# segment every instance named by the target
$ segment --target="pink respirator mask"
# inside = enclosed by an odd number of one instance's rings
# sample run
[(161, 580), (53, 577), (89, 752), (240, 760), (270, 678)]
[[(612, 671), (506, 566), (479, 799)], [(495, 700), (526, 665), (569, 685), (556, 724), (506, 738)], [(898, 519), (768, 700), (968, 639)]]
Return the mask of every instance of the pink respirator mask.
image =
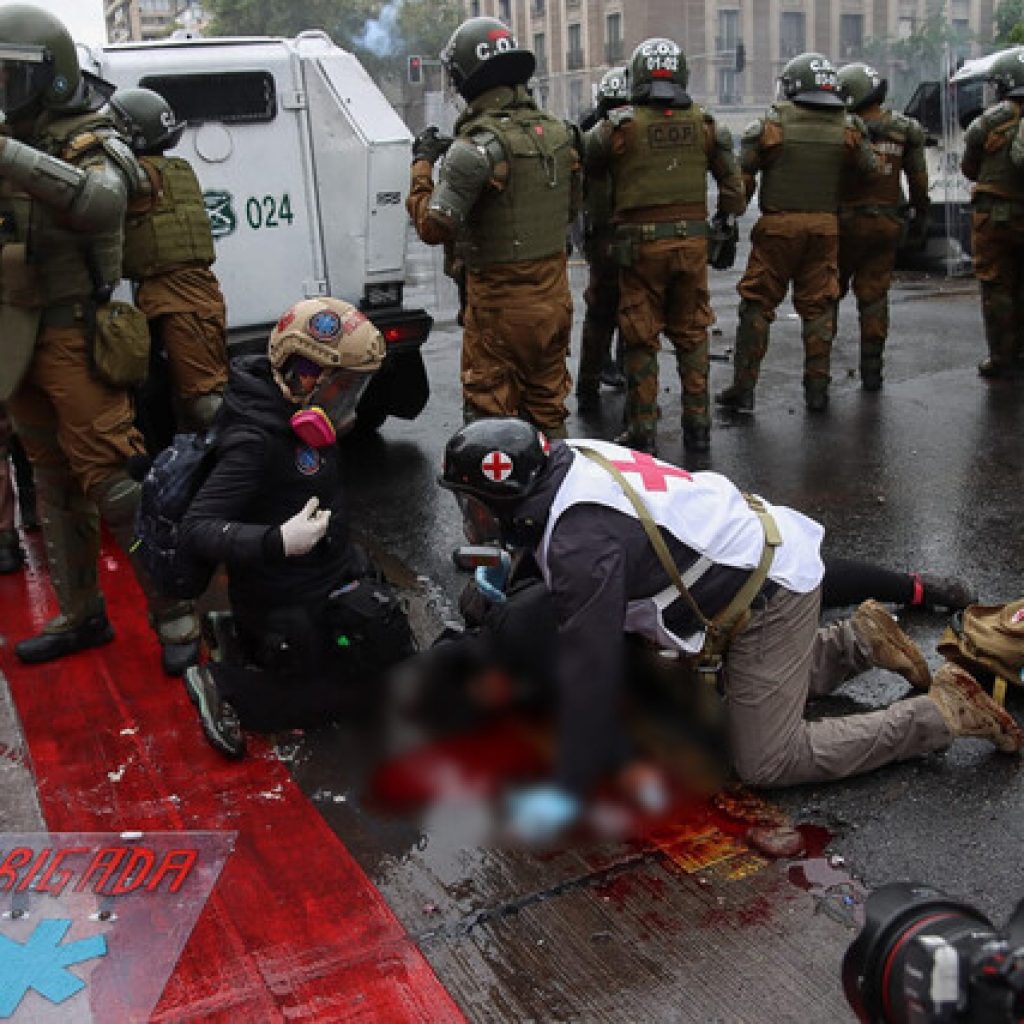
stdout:
[(304, 443), (316, 448), (327, 447), (335, 443), (338, 438), (351, 430), (356, 421), (356, 407), (373, 374), (351, 371), (341, 369), (325, 373), (310, 394), (305, 407), (292, 416), (290, 422), (293, 431)]

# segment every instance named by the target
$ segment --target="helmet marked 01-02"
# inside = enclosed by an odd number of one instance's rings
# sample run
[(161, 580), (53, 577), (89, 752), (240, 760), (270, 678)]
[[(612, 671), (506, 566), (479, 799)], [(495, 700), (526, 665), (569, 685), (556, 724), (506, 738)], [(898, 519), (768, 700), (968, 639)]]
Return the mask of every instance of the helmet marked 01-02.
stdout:
[(840, 92), (850, 110), (857, 112), (875, 104), (880, 104), (884, 101), (887, 91), (887, 81), (874, 67), (862, 62), (856, 62), (841, 67), (837, 74)]
[(1024, 47), (1019, 47), (999, 56), (989, 70), (988, 78), (995, 86), (999, 98), (1024, 98)]
[(689, 75), (687, 61), (681, 47), (669, 38), (651, 38), (640, 43), (634, 51), (629, 64), (629, 80), (630, 98), (635, 102), (688, 102), (686, 91)]
[(178, 121), (170, 105), (163, 96), (151, 89), (139, 87), (117, 89), (109, 102), (110, 109), (136, 154), (159, 153), (178, 145), (186, 123)]

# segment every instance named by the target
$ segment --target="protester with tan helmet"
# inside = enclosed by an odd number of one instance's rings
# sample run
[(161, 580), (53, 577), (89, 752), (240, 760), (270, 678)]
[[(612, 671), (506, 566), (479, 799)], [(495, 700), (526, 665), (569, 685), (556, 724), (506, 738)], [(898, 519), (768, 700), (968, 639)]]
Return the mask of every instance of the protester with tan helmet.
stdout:
[(194, 557), (227, 565), (231, 609), (240, 653), (228, 661), (188, 671), (185, 682), (211, 744), (230, 757), (245, 751), (240, 726), (267, 730), (323, 722), (338, 712), (345, 695), (345, 649), (337, 648), (331, 620), (335, 600), (357, 596), (371, 566), (349, 537), (347, 499), (340, 473), (337, 437), (353, 427), (357, 402), (384, 358), (384, 340), (363, 314), (347, 303), (331, 298), (303, 299), (284, 313), (270, 335), (267, 354), (235, 359), (219, 419), (215, 463), (182, 521), (181, 546)]

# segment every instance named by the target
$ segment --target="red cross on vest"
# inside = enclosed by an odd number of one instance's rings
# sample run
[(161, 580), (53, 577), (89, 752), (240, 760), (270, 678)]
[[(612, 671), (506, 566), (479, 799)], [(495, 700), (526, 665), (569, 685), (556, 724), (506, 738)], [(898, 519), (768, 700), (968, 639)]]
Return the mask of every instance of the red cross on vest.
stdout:
[(667, 491), (667, 477), (676, 477), (692, 481), (691, 475), (684, 470), (658, 461), (648, 454), (639, 452), (633, 452), (633, 462), (613, 461), (612, 465), (624, 473), (638, 473), (641, 478), (643, 489), (649, 491)]
[(495, 450), (487, 454), (481, 462), (481, 469), (484, 476), (488, 479), (495, 482), (503, 482), (511, 475), (513, 468), (513, 463), (510, 457), (499, 451)]

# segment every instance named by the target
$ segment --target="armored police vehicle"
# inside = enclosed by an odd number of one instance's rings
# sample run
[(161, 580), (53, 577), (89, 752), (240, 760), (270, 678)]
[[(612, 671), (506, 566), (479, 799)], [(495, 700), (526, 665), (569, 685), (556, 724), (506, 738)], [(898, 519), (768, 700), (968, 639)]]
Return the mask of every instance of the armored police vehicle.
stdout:
[(970, 202), (971, 184), (960, 171), (964, 131), (985, 108), (996, 102), (995, 94), (987, 80), (992, 65), (1007, 50), (1003, 50), (983, 57), (966, 61), (950, 75), (948, 82), (926, 81), (920, 82), (904, 111), (919, 120), (926, 133), (926, 155), (931, 203), (928, 251), (933, 257), (946, 259), (952, 269), (970, 264), (971, 213)]
[(359, 404), (359, 424), (365, 429), (378, 427), (389, 414), (413, 419), (424, 406), (430, 391), (420, 350), (433, 322), (423, 310), (404, 308), (406, 213), (404, 207), (411, 153), (411, 134), (354, 56), (336, 46), (324, 32), (310, 31), (293, 38), (187, 38), (79, 49), (83, 66), (119, 87), (141, 85), (162, 94), (187, 127), (174, 153), (190, 160), (202, 185), (216, 245), (216, 271), (227, 300), (230, 342), (236, 352), (259, 348), (279, 314), (300, 298), (329, 294), (357, 304), (380, 328), (389, 346), (386, 361)]

